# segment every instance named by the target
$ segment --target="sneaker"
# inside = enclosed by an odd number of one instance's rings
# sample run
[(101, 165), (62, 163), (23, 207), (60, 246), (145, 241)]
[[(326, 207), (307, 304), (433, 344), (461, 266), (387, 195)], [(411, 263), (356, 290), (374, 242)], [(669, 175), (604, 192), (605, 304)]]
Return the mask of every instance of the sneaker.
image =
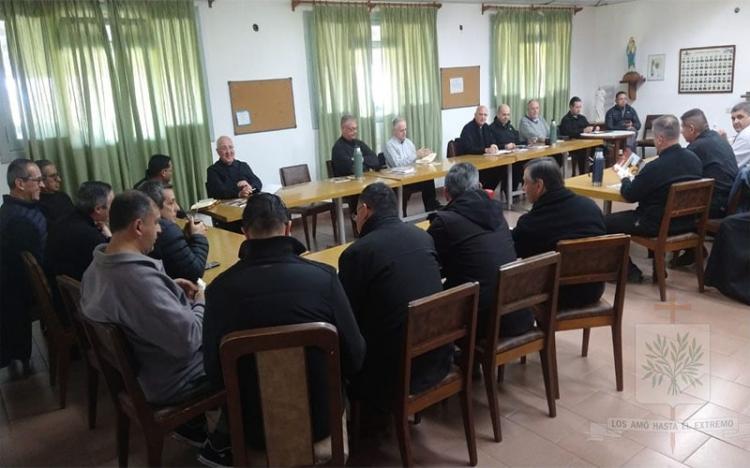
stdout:
[(189, 445), (196, 448), (202, 448), (207, 440), (207, 429), (205, 419), (204, 417), (201, 421), (190, 421), (176, 428), (172, 433), (172, 437)]
[(628, 270), (628, 277), (627, 279), (628, 283), (632, 283), (639, 284), (643, 282), (643, 275), (641, 271), (638, 267), (631, 263)]
[(229, 467), (233, 466), (231, 446), (228, 435), (213, 432), (206, 440), (201, 450), (197, 460), (203, 465), (214, 468)]

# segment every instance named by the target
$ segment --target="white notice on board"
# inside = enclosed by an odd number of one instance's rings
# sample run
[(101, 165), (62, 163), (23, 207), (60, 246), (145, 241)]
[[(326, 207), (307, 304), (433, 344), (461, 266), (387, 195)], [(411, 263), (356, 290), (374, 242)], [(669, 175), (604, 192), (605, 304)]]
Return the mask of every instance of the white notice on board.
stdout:
[(463, 79), (462, 77), (459, 77), (455, 78), (451, 78), (449, 82), (450, 84), (450, 94), (459, 94), (464, 92), (464, 84)]
[(242, 110), (244, 111), (240, 111), (236, 112), (237, 127), (238, 126), (246, 126), (251, 124), (251, 121), (250, 112), (246, 110)]

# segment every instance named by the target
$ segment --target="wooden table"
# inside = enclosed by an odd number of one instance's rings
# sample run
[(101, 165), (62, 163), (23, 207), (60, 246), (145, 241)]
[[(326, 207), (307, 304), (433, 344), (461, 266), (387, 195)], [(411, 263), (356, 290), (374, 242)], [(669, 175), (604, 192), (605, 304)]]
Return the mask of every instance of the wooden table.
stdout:
[(582, 133), (579, 138), (586, 139), (598, 139), (613, 143), (614, 148), (614, 153), (613, 157), (607, 160), (607, 167), (612, 166), (617, 161), (620, 149), (624, 148), (627, 139), (636, 136), (637, 132), (626, 130), (609, 130), (605, 131), (588, 133)]
[(612, 201), (628, 203), (620, 194), (620, 180), (616, 173), (611, 169), (605, 169), (604, 172), (603, 182), (601, 186), (592, 186), (592, 174), (590, 173), (566, 179), (564, 181), (566, 187), (577, 194), (603, 200), (604, 204), (603, 211), (605, 215), (611, 213)]

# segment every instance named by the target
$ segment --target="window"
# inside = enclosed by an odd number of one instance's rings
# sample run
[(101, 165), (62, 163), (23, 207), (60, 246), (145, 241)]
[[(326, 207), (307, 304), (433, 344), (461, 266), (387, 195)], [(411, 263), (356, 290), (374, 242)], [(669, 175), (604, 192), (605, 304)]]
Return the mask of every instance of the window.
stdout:
[(5, 21), (0, 21), (0, 52), (2, 55), (2, 66), (4, 89), (3, 88), (4, 96), (1, 98), (3, 119), (10, 117), (11, 121), (3, 121), (2, 124), (12, 126), (15, 130), (15, 140), (22, 140), (24, 139), (19, 96), (16, 82), (13, 76), (11, 66), (5, 26)]

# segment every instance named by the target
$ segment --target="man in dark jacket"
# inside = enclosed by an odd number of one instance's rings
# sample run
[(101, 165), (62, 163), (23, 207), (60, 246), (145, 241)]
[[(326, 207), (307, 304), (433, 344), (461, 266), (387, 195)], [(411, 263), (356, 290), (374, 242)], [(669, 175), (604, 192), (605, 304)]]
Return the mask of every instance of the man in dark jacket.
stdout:
[(241, 198), (246, 198), (262, 190), (262, 182), (253, 172), (247, 163), (235, 159), (235, 150), (231, 138), (227, 136), (221, 136), (217, 141), (216, 150), (220, 160), (207, 168), (207, 179), (206, 186), (209, 197), (220, 199)]
[[(360, 197), (356, 212), (356, 224), (361, 237), (344, 251), (339, 260), (339, 275), (368, 348), (362, 372), (352, 379), (350, 391), (353, 397), (368, 402), (367, 406), (383, 409), (389, 408), (395, 393), (396, 376), (400, 366), (408, 303), (413, 300), (425, 297), (442, 290), (440, 269), (433, 241), (429, 234), (413, 225), (403, 223), (398, 217), (397, 201), (392, 189), (381, 183), (374, 183), (365, 188)], [(416, 358), (412, 365), (411, 393), (419, 393), (436, 384), (449, 372), (452, 361), (453, 347), (449, 345)]]
[[(521, 142), (520, 134), (513, 126), (511, 122), (511, 109), (507, 104), (503, 104), (498, 107), (496, 115), (493, 122), (489, 127), (493, 138), (494, 143), (498, 149), (512, 150), (516, 148)], [(522, 179), (523, 167), (523, 163), (517, 163), (512, 165), (512, 185), (511, 190), (515, 190)], [(499, 174), (501, 184), (501, 189), (510, 196), (507, 185), (507, 174), (508, 166), (501, 166)], [(494, 189), (494, 187), (485, 186), (484, 188), (490, 189)]]
[(39, 206), (50, 225), (74, 212), (74, 205), (69, 195), (62, 191), (62, 180), (55, 164), (48, 160), (35, 161), (43, 177), (39, 201)]
[(357, 119), (351, 115), (347, 114), (342, 116), (340, 124), (341, 130), (341, 135), (332, 148), (331, 158), (333, 167), (333, 176), (336, 177), (348, 176), (353, 174), (353, 160), (355, 148), (359, 147), (363, 156), (363, 170), (380, 170), (380, 163), (377, 156), (366, 143), (358, 139), (358, 126)]
[[(487, 122), (488, 115), (488, 107), (481, 105), (476, 108), (473, 119), (464, 126), (461, 132), (458, 152), (461, 154), (471, 154), (475, 155), (490, 154), (494, 154), (498, 152), (498, 146), (495, 142), (495, 138)], [(505, 179), (505, 168), (497, 167), (480, 171), (480, 181), (484, 188), (494, 190), (500, 181)]]
[[(533, 203), (531, 211), (520, 217), (512, 233), (517, 254), (522, 257), (527, 257), (556, 249), (557, 241), (604, 235), (606, 230), (601, 210), (591, 199), (577, 195), (565, 188), (560, 168), (553, 158), (542, 158), (529, 161), (524, 170), (524, 190), (529, 201)], [(594, 283), (561, 287), (558, 296), (558, 305), (560, 309), (587, 305), (598, 301), (604, 290), (604, 283)]]
[[(581, 133), (586, 133), (598, 130), (600, 128), (590, 125), (586, 117), (581, 113), (582, 109), (582, 102), (579, 97), (575, 96), (569, 102), (569, 112), (561, 119), (559, 127), (559, 135), (571, 138), (580, 138)], [(586, 162), (588, 155), (588, 150), (577, 150), (570, 153), (578, 168), (578, 173), (582, 174), (586, 172)]]
[(750, 212), (744, 212), (728, 216), (722, 221), (707, 263), (705, 274), (705, 285), (715, 287), (725, 295), (744, 303), (750, 305), (750, 251), (747, 247), (747, 241), (750, 237)]
[(605, 116), (606, 128), (609, 130), (628, 130), (636, 133), (626, 141), (627, 145), (632, 151), (636, 151), (637, 132), (641, 129), (641, 124), (637, 112), (628, 103), (627, 93), (621, 91), (616, 94), (616, 101), (614, 106), (608, 110)]
[(29, 159), (16, 159), (9, 164), (7, 172), (7, 181), (11, 194), (3, 196), (3, 203), (0, 207), (0, 368), (6, 367), (14, 360), (21, 361), (25, 375), (31, 372), (29, 361), (31, 355), (32, 333), (30, 312), (33, 302), (33, 295), (24, 264), (21, 258), (21, 253), (28, 250), (42, 266), (44, 262), (43, 254), (47, 235), (47, 223), (38, 205), (40, 190), (43, 178), (37, 165)]
[(206, 232), (206, 226), (198, 220), (188, 219), (184, 229), (180, 229), (176, 223), (178, 206), (172, 186), (164, 186), (158, 181), (149, 181), (142, 184), (139, 189), (150, 197), (160, 209), (161, 218), (159, 222), (161, 230), (153, 249), (149, 254), (152, 258), (162, 260), (166, 274), (174, 279), (183, 278), (194, 282), (201, 278), (205, 269), (209, 248)]
[[(246, 238), (239, 261), (213, 281), (207, 290), (203, 330), (203, 346), (205, 371), (211, 383), (219, 389), (224, 385), (219, 354), (219, 347), (222, 337), (233, 331), (314, 322), (330, 323), (338, 329), (343, 375), (349, 377), (359, 371), (365, 356), (365, 342), (361, 335), (345, 293), (334, 269), (326, 265), (301, 258), (300, 254), (307, 249), (290, 235), (291, 223), (288, 211), (278, 196), (264, 193), (252, 197), (243, 211), (243, 227)], [(325, 362), (320, 352), (307, 351), (309, 387), (311, 394), (312, 425), (316, 442), (329, 437), (328, 405)], [(263, 425), (254, 360), (240, 363), (241, 383), (246, 436), (250, 445), (256, 448), (263, 448)]]
[[(702, 165), (700, 159), (692, 151), (683, 148), (679, 145), (680, 127), (679, 121), (674, 115), (664, 115), (653, 121), (654, 144), (659, 158), (645, 165), (631, 181), (630, 174), (626, 169), (620, 171), (621, 184), (620, 193), (628, 203), (638, 203), (637, 209), (610, 214), (604, 218), (608, 233), (622, 233), (646, 236), (657, 236), (670, 188), (673, 183), (700, 179), (702, 175)], [(688, 232), (694, 228), (694, 218), (688, 216), (672, 220), (669, 232), (673, 234)], [(640, 282), (642, 275), (639, 269), (631, 262), (629, 276), (630, 281)]]
[(165, 185), (169, 185), (171, 183), (173, 172), (173, 168), (170, 156), (162, 154), (155, 154), (150, 157), (144, 178), (138, 181), (133, 188), (138, 189), (140, 185), (148, 181), (157, 181)]
[[(433, 238), (446, 282), (443, 286), (447, 289), (468, 282), (480, 282), (480, 291), (478, 311), (478, 337), (486, 336), (486, 329), (490, 315), (495, 312), (498, 269), (501, 265), (517, 260), (510, 231), (503, 215), (500, 202), (489, 198), (486, 192), (481, 189), (477, 168), (470, 163), (458, 163), (451, 168), (445, 179), (445, 188), (448, 205), (431, 216), (428, 232)], [(533, 327), (534, 318), (530, 310), (523, 310), (502, 316), (500, 331), (501, 336), (517, 336)]]

